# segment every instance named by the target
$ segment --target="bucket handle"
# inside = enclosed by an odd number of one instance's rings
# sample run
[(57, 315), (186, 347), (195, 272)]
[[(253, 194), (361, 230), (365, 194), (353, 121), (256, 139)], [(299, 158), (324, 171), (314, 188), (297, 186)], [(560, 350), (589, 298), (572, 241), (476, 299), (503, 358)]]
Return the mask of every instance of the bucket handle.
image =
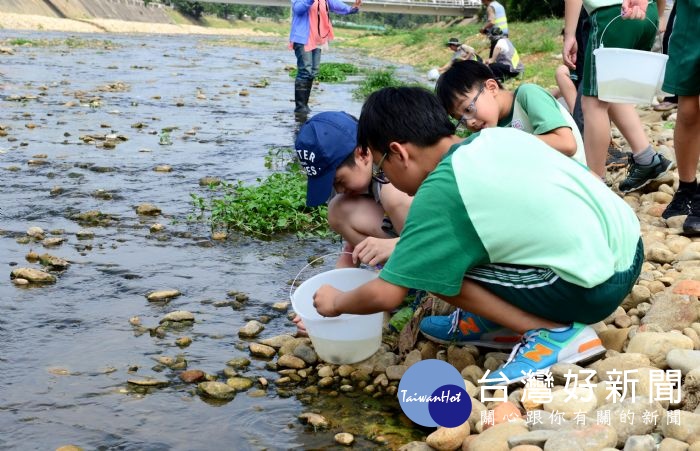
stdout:
[[(623, 17), (622, 13), (611, 20), (610, 21), (606, 26), (601, 34), (600, 39), (600, 44), (598, 48), (604, 48), (603, 39), (604, 35), (607, 30), (607, 29), (614, 21)], [(647, 17), (644, 18), (651, 23), (656, 29), (658, 32), (658, 25), (653, 22), (652, 20)]]
[(319, 261), (327, 257), (337, 255), (347, 254), (352, 255), (352, 252), (343, 251), (338, 252), (332, 252), (318, 257), (307, 263), (297, 274), (294, 278), (290, 287), (289, 296), (290, 302), (293, 302), (292, 296), (298, 279), (302, 272), (310, 266)]

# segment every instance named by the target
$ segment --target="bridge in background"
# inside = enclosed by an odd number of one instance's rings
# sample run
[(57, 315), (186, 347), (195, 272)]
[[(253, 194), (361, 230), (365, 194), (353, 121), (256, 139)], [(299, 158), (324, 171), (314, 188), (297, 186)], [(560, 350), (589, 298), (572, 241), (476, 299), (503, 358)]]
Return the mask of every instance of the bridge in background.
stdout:
[[(362, 11), (369, 12), (391, 13), (425, 15), (471, 17), (475, 15), (481, 7), (481, 0), (363, 0), (362, 5)], [(200, 2), (212, 3), (242, 4), (260, 6), (270, 6), (289, 7), (291, 4), (290, 0), (196, 0)]]

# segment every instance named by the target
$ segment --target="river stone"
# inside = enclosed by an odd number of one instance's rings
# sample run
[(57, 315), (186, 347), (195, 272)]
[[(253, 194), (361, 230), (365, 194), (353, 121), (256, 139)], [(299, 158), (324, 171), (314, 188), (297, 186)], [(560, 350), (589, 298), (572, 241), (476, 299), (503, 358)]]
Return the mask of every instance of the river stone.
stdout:
[(334, 437), (335, 441), (340, 444), (343, 445), (347, 446), (351, 445), (354, 441), (354, 437), (352, 434), (345, 432), (341, 432), (343, 433), (337, 433)]
[(616, 328), (611, 328), (601, 332), (598, 335), (601, 340), (602, 344), (606, 349), (621, 352), (627, 339), (629, 334), (630, 328), (624, 328), (620, 329)]
[[(645, 412), (652, 416), (655, 411), (657, 418), (657, 425), (660, 421), (664, 411), (661, 405), (656, 401), (650, 402), (649, 397), (636, 395), (635, 399), (628, 397), (621, 401), (604, 405), (599, 408), (594, 415), (589, 415), (594, 418), (598, 418), (598, 411), (605, 415), (609, 412), (610, 416), (610, 426), (612, 426), (617, 434), (617, 447), (622, 447), (630, 436), (635, 435), (643, 435), (651, 433), (657, 426), (650, 420), (647, 425), (644, 421), (636, 421), (642, 419)], [(633, 422), (628, 419), (634, 418)]]
[(654, 243), (651, 247), (645, 250), (645, 260), (662, 264), (667, 263), (672, 263), (676, 258), (675, 254), (671, 251), (662, 245), (658, 243)]
[(205, 396), (210, 397), (216, 399), (225, 400), (229, 400), (235, 398), (236, 390), (225, 383), (213, 381), (208, 382), (202, 382), (198, 384), (198, 390)]
[(129, 379), (126, 381), (130, 384), (145, 387), (161, 387), (169, 385), (169, 382), (166, 380), (160, 380), (149, 377), (144, 378), (134, 379)]
[(67, 261), (61, 258), (45, 253), (39, 257), (39, 261), (45, 266), (49, 266), (54, 269), (65, 269), (70, 265)]
[(29, 285), (30, 282), (28, 280), (21, 278), (14, 278), (16, 279), (12, 279), (12, 283), (17, 286), (24, 286)]
[(252, 387), (253, 381), (250, 379), (243, 377), (232, 377), (227, 379), (226, 384), (237, 391), (244, 391)]
[(329, 427), (329, 424), (325, 417), (322, 416), (322, 415), (310, 412), (306, 412), (299, 415), (299, 420), (303, 423), (308, 424), (312, 426), (316, 429), (324, 429)]
[(83, 448), (79, 446), (70, 444), (71, 445), (64, 445), (59, 447), (54, 451), (83, 451)]
[(306, 364), (311, 365), (315, 364), (318, 360), (318, 356), (312, 347), (306, 344), (301, 344), (295, 348), (293, 352), (293, 355), (303, 360)]
[(249, 343), (249, 349), (252, 355), (260, 357), (269, 358), (273, 357), (277, 353), (273, 347), (257, 343)]
[(47, 284), (56, 282), (56, 277), (46, 272), (37, 269), (31, 268), (17, 268), (11, 271), (11, 279), (23, 279), (27, 280), (32, 283), (36, 283)]
[(664, 438), (661, 442), (659, 446), (658, 451), (688, 451), (688, 444), (676, 439), (670, 438)]
[(413, 441), (403, 445), (397, 449), (400, 451), (433, 451), (433, 448), (429, 446), (424, 442), (417, 441)]
[(279, 335), (272, 337), (266, 339), (260, 340), (260, 343), (264, 345), (270, 346), (276, 349), (280, 348), (287, 342), (294, 339), (293, 335), (283, 334), (284, 335)]
[(167, 314), (159, 321), (161, 324), (167, 321), (174, 322), (187, 322), (185, 321), (193, 322), (195, 319), (193, 314), (188, 311), (181, 310), (172, 312)]
[(447, 354), (447, 361), (459, 371), (461, 372), (465, 367), (475, 364), (475, 360), (473, 355), (467, 350), (459, 346), (452, 345), (448, 347)]
[(321, 367), (318, 371), (318, 376), (322, 378), (327, 377), (332, 377), (334, 374), (333, 368), (328, 365), (326, 365)]
[[(293, 355), (294, 349), (298, 346), (303, 345), (301, 344), (309, 345), (311, 342), (309, 338), (293, 338), (290, 340), (285, 341), (279, 349), (277, 354), (281, 356), (289, 354)], [(263, 340), (262, 343), (267, 344), (265, 340)]]
[(700, 367), (700, 350), (671, 349), (667, 354), (666, 359), (669, 367), (673, 369), (679, 369), (684, 376), (692, 370)]
[(48, 247), (57, 246), (61, 244), (65, 241), (65, 238), (59, 237), (54, 237), (50, 238), (47, 238), (41, 241), (43, 246)]
[(186, 370), (179, 374), (180, 379), (187, 383), (192, 383), (197, 382), (205, 378), (207, 374), (200, 370), (192, 369), (194, 370)]
[(386, 375), (389, 380), (400, 380), (401, 378), (408, 368), (407, 366), (403, 365), (392, 365), (386, 368)]
[(600, 450), (607, 447), (614, 447), (617, 440), (615, 429), (607, 425), (596, 425), (598, 424), (581, 429), (566, 429), (555, 433), (546, 443), (544, 447), (544, 451), (587, 451)]
[(242, 327), (238, 332), (239, 337), (246, 338), (251, 338), (255, 337), (263, 331), (264, 327), (261, 323), (255, 320), (251, 320)]
[[(508, 438), (513, 436), (526, 434), (528, 430), (526, 427), (516, 423), (504, 423), (490, 427), (479, 435), (470, 444), (469, 451), (509, 451)], [(562, 448), (556, 451), (559, 451), (566, 448)]]
[(243, 369), (250, 365), (250, 360), (244, 357), (236, 357), (226, 362), (226, 365), (236, 369)]
[(636, 307), (640, 303), (649, 301), (651, 297), (651, 293), (648, 287), (640, 285), (634, 285), (631, 292), (629, 296), (623, 301), (622, 306), (625, 310)]
[(168, 290), (161, 290), (152, 292), (147, 295), (147, 300), (152, 302), (169, 300), (176, 297), (181, 295), (180, 291), (176, 289), (170, 289)]
[[(664, 413), (664, 418), (660, 421), (661, 425), (661, 431), (664, 436), (676, 439), (692, 445), (695, 443), (700, 441), (700, 414), (684, 411), (680, 411), (679, 424), (675, 424), (668, 419), (668, 414)], [(673, 411), (676, 416), (678, 411)]]
[(454, 450), (461, 447), (462, 443), (466, 437), (470, 435), (470, 429), (469, 424), (466, 420), (462, 425), (452, 428), (440, 427), (426, 438), (426, 444), (431, 447), (438, 450)]
[(285, 301), (283, 302), (279, 302), (275, 303), (272, 305), (272, 309), (278, 311), (282, 312), (286, 312), (288, 310), (290, 302), (289, 301)]
[(654, 302), (649, 310), (641, 321), (642, 324), (655, 324), (661, 327), (665, 331), (669, 331), (674, 329), (679, 330), (689, 326), (698, 319), (698, 311), (700, 304), (696, 299), (692, 300), (688, 299), (684, 296), (671, 296), (657, 295)]
[(221, 179), (216, 177), (210, 176), (206, 176), (199, 179), (199, 185), (202, 186), (217, 185), (221, 183)]
[(161, 214), (161, 209), (151, 204), (147, 203), (143, 203), (138, 205), (135, 209), (137, 214), (142, 215), (155, 216)]
[(649, 435), (634, 435), (629, 437), (626, 441), (624, 446), (623, 451), (643, 451), (654, 450), (656, 446), (656, 442), (653, 436)]
[(700, 281), (694, 280), (681, 280), (673, 287), (673, 293), (681, 295), (700, 296)]
[(640, 353), (648, 356), (652, 364), (658, 368), (664, 369), (667, 368), (666, 355), (672, 349), (684, 349), (693, 350), (693, 341), (684, 335), (670, 332), (661, 333), (653, 332), (646, 332), (644, 333), (637, 333), (630, 341), (627, 348), (627, 352), (632, 353)]
[(172, 166), (171, 166), (167, 164), (162, 164), (164, 165), (157, 165), (154, 169), (155, 172), (172, 172)]
[(44, 230), (38, 226), (29, 227), (26, 233), (27, 235), (33, 238), (39, 239), (43, 239), (44, 235)]
[(511, 449), (517, 446), (524, 445), (534, 445), (540, 447), (544, 446), (545, 442), (557, 432), (550, 430), (542, 430), (533, 431), (520, 435), (516, 435), (509, 438), (507, 442)]
[(191, 337), (185, 336), (179, 338), (175, 340), (175, 344), (180, 347), (185, 347), (189, 346), (192, 342), (192, 341)]
[[(578, 412), (582, 412), (586, 413), (591, 411), (597, 407), (597, 398), (591, 395), (589, 390), (582, 388), (575, 388), (568, 390), (560, 390), (552, 393), (552, 401), (543, 404), (544, 410), (551, 412), (556, 411), (563, 414), (564, 419), (570, 420), (575, 418)], [(567, 399), (571, 394), (575, 395), (571, 399)]]
[(306, 367), (306, 363), (301, 359), (292, 355), (288, 354), (279, 357), (277, 361), (277, 365), (280, 366), (293, 369), (301, 369)]

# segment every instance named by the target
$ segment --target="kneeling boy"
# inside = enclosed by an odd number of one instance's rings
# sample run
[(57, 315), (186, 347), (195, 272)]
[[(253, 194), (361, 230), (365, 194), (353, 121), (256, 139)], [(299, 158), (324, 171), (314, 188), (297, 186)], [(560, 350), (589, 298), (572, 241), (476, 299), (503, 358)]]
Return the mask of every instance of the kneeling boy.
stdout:
[(436, 96), (420, 88), (386, 88), (371, 95), (363, 107), (358, 130), (358, 144), (371, 151), (374, 161), (397, 189), (415, 196), (399, 243), (377, 279), (345, 293), (325, 284), (314, 295), (314, 304), (321, 315), (334, 316), (344, 313), (366, 314), (391, 309), (401, 302), (409, 286), (430, 291), (459, 308), (524, 335), (506, 363), (486, 383), (522, 380), (529, 371), (543, 370), (558, 362), (574, 363), (599, 356), (606, 350), (590, 325), (610, 315), (630, 291), (639, 274), (643, 259), (638, 220), (629, 206), (578, 163), (555, 151), (532, 135), (509, 128), (488, 128), (462, 142)]

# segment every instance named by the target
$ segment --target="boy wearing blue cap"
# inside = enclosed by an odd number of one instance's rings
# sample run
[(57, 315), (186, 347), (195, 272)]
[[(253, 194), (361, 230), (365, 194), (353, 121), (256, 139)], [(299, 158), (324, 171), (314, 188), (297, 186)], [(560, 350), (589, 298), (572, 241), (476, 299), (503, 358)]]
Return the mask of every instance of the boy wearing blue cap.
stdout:
[(396, 245), (411, 203), (412, 198), (391, 185), (381, 172), (373, 171), (371, 154), (357, 146), (357, 120), (345, 112), (322, 112), (310, 119), (301, 127), (295, 142), (296, 153), (307, 174), (307, 206), (317, 206), (328, 202), (328, 219), (330, 227), (342, 236), (345, 243), (344, 250), (353, 254), (342, 253), (335, 267), (355, 267), (361, 262), (371, 265), (381, 264), (386, 261)]

